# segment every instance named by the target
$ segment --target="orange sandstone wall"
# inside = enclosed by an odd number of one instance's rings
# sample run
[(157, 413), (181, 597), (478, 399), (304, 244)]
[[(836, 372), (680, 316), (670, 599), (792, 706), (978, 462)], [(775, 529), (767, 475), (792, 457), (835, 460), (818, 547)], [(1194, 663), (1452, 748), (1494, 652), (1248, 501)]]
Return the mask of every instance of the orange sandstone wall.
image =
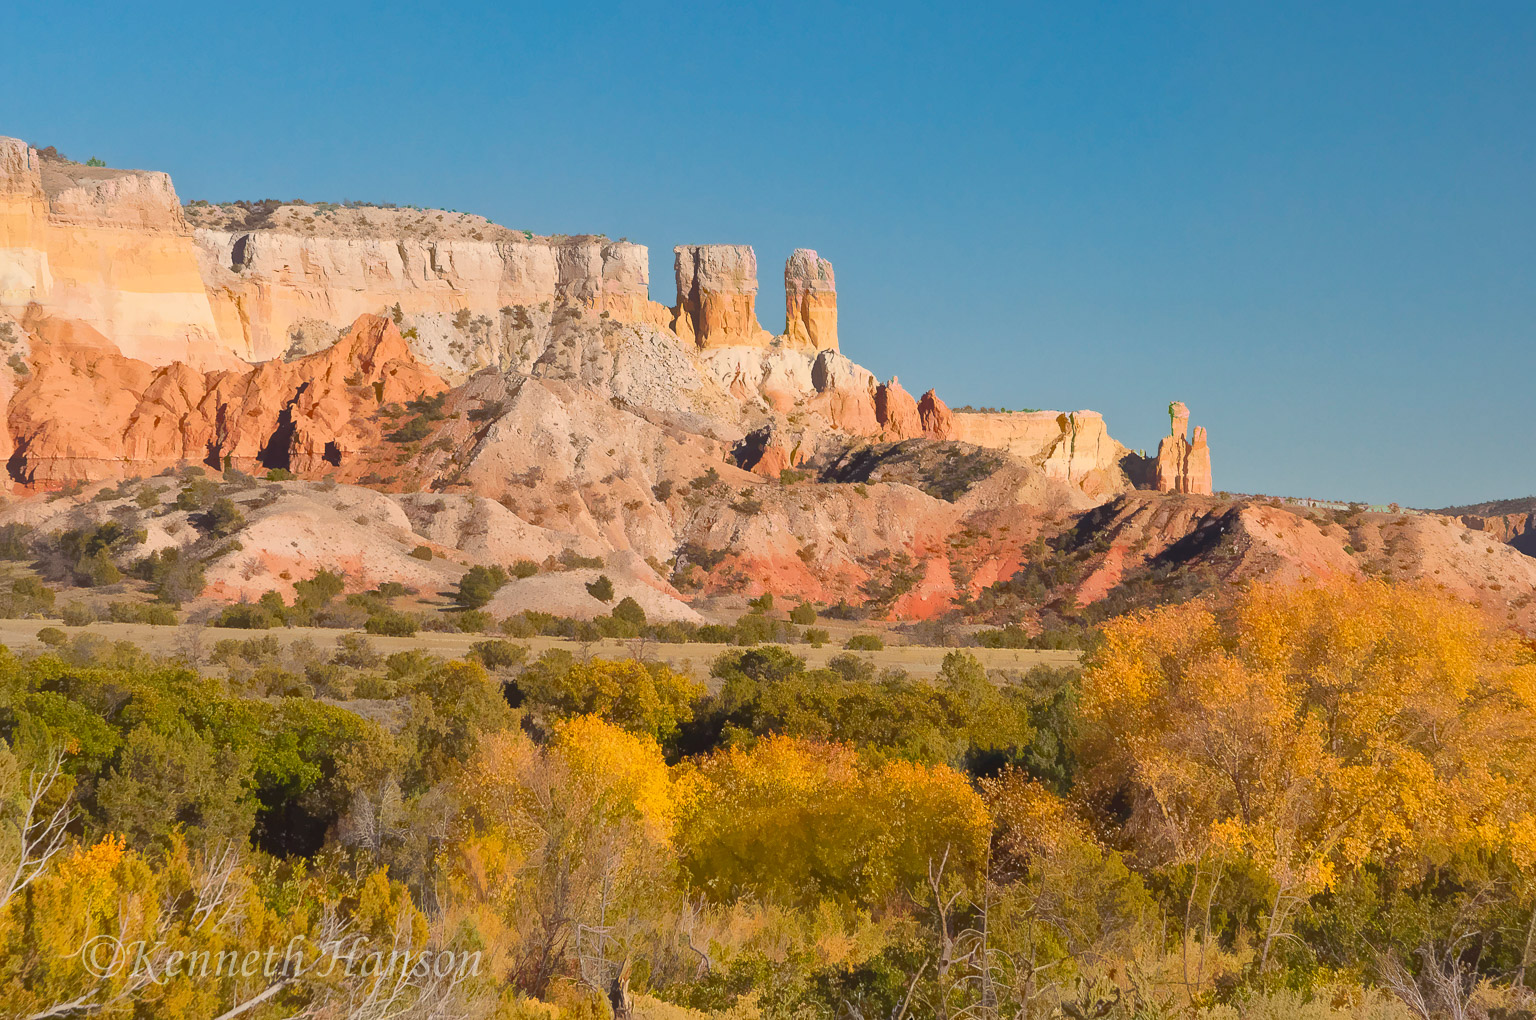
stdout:
[(31, 304), (41, 305), (51, 316), (78, 321), (109, 337), (129, 356), (157, 365), (177, 359), (208, 368), (236, 366), (250, 351), (221, 337), (203, 284), (192, 239), (169, 177), (162, 173), (94, 168), (44, 158), (20, 140), (0, 137), (0, 307), (20, 318)]

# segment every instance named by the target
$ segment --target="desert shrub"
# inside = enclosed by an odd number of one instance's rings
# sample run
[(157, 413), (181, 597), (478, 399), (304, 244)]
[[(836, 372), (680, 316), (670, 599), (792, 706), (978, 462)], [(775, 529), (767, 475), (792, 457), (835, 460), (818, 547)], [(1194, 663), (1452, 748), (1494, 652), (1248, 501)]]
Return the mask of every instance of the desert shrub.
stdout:
[(815, 623), (817, 619), (817, 614), (814, 604), (809, 602), (801, 602), (790, 611), (789, 618), (792, 623), (803, 626), (808, 626)]
[(500, 628), (502, 632), (510, 637), (519, 638), (525, 638), (532, 637), (538, 634), (538, 628), (523, 614), (518, 614), (504, 620), (501, 624)]
[(31, 525), (20, 523), (8, 523), (0, 526), (0, 559), (11, 561), (23, 561), (31, 558), (32, 554), (28, 537), (33, 530)]
[(370, 615), (365, 608), (344, 603), (325, 606), (314, 613), (312, 618), (314, 625), (325, 628), (354, 630), (364, 627)]
[(115, 557), (131, 547), (144, 541), (146, 534), (143, 530), (130, 529), (118, 521), (109, 520), (98, 525), (65, 531), (54, 536), (53, 542), (63, 566), (63, 572), (83, 586), (100, 586), (114, 584), (121, 580), (122, 575), (115, 562)]
[(13, 581), (10, 592), (0, 595), (0, 618), (18, 618), (35, 615), (46, 615), (52, 612), (56, 597), (55, 592), (33, 576), (22, 576)]
[(484, 633), (492, 630), (495, 624), (494, 618), (490, 614), (480, 610), (467, 610), (452, 614), (448, 617), (458, 630), (467, 633)]
[(413, 549), (409, 555), (415, 558), (426, 561), (430, 561), (435, 557), (431, 548), (425, 545), (418, 545)]
[(96, 611), (87, 604), (75, 602), (64, 606), (60, 614), (60, 618), (67, 627), (83, 627), (95, 622), (98, 618)]
[(176, 605), (199, 596), (206, 584), (203, 565), (175, 548), (166, 548), (155, 552), (135, 563), (131, 569), (132, 575), (148, 582), (157, 599), (162, 603)]
[(826, 629), (812, 628), (807, 628), (803, 635), (803, 640), (814, 648), (819, 648), (830, 641), (830, 634)]
[(460, 579), (454, 600), (465, 609), (479, 609), (489, 603), (499, 589), (507, 583), (509, 579), (505, 570), (498, 565), (482, 566), (477, 565), (470, 568)]
[(278, 625), (278, 621), (268, 607), (259, 604), (241, 603), (233, 605), (226, 606), (212, 622), (211, 626), (241, 629), (253, 629), (266, 630)]
[(766, 612), (771, 611), (774, 607), (774, 598), (772, 593), (765, 592), (764, 594), (755, 599), (749, 600), (748, 605), (751, 610), (758, 612)]
[(626, 596), (617, 603), (611, 612), (613, 618), (630, 624), (637, 628), (643, 628), (646, 624), (646, 615), (644, 610), (632, 596)]
[(147, 624), (161, 626), (173, 626), (179, 623), (175, 612), (170, 606), (119, 601), (108, 604), (108, 617), (114, 622)]
[(600, 575), (597, 579), (585, 586), (588, 593), (594, 598), (605, 603), (612, 601), (615, 595), (613, 584), (607, 575)]
[(266, 472), (265, 476), (265, 480), (270, 481), (284, 481), (295, 480), (298, 476), (289, 470), (281, 468), (274, 468)]
[(52, 626), (41, 628), (36, 635), (36, 639), (45, 646), (53, 648), (62, 646), (69, 640), (67, 634), (61, 629)]
[(845, 649), (857, 651), (878, 651), (884, 649), (885, 645), (883, 638), (876, 634), (863, 633), (853, 635), (847, 639), (844, 645)]
[(570, 549), (565, 549), (558, 557), (559, 564), (566, 569), (601, 569), (605, 564), (602, 556), (590, 557), (583, 556)]
[(490, 670), (505, 670), (515, 668), (523, 664), (528, 654), (527, 647), (502, 639), (491, 639), (472, 643), (467, 657), (475, 659)]
[(534, 576), (539, 572), (539, 565), (534, 561), (526, 558), (517, 560), (512, 566), (510, 571), (513, 578), (522, 579)]
[(177, 496), (176, 505), (177, 509), (187, 511), (196, 511), (208, 509), (218, 497), (219, 484), (199, 472), (185, 481)]
[(407, 637), (413, 636), (421, 626), (416, 616), (391, 609), (386, 609), (368, 617), (365, 628), (368, 633), (386, 636)]

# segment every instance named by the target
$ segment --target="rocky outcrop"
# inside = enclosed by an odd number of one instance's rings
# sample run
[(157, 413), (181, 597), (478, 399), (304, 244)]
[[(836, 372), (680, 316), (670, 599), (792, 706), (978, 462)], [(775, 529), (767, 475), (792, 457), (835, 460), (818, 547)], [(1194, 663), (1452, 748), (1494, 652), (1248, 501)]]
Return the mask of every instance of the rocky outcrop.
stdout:
[(259, 360), (278, 356), (304, 342), (319, 324), (335, 330), (363, 315), (389, 309), (402, 323), (410, 319), (417, 330), (451, 332), (460, 344), (475, 342), (508, 308), (575, 306), (623, 321), (666, 325), (666, 309), (649, 300), (648, 252), (646, 246), (596, 237), (525, 237), (519, 233), (497, 239), (404, 236), (407, 224), (376, 216), (368, 225), (380, 233), (370, 236), (306, 235), (269, 230), (200, 229), (195, 233), (201, 269), (222, 333), (239, 337)]
[(785, 271), (786, 314), (785, 341), (790, 344), (818, 349), (836, 350), (838, 346), (836, 288), (832, 264), (810, 249), (797, 249), (786, 262)]
[(898, 378), (893, 376), (890, 381), (879, 385), (875, 393), (875, 415), (885, 438), (889, 440), (899, 440), (917, 437), (924, 433), (916, 400), (900, 385)]
[(918, 400), (918, 412), (923, 434), (929, 438), (940, 440), (954, 439), (955, 426), (953, 414), (950, 409), (937, 395), (935, 390), (930, 389)]
[(686, 343), (701, 349), (741, 345), (765, 346), (773, 337), (757, 323), (755, 301), (758, 288), (756, 257), (752, 247), (744, 245), (688, 245), (675, 248), (675, 266), (677, 301), (671, 328)]
[(1050, 411), (994, 412), (953, 412), (952, 439), (1006, 452), (1040, 466), (1048, 476), (1068, 481), (1090, 495), (1101, 498), (1132, 487), (1121, 465), (1129, 451), (1109, 435), (1102, 416), (1094, 411), (1080, 410), (1068, 413)]
[(775, 425), (767, 425), (750, 433), (732, 448), (732, 456), (738, 466), (761, 476), (774, 479), (779, 478), (783, 471), (800, 466), (805, 460), (805, 453), (800, 443), (794, 441)]
[(380, 407), (442, 392), (446, 384), (416, 360), (392, 322), (377, 316), (362, 316), (347, 336), (325, 351), (293, 362), (272, 361), (241, 372), (202, 372), (179, 361), (159, 368), (123, 354), (103, 336), (80, 323), (34, 313), (24, 322), (33, 338), (32, 372), (9, 405), (9, 430), (16, 443), (7, 466), (13, 482), (47, 488), (75, 481), (150, 474), (161, 469), (199, 462), (253, 472), (280, 469), (303, 473), (353, 472), (379, 454), (383, 432), (393, 425), (379, 417)]
[(158, 366), (177, 359), (204, 368), (235, 367), (252, 352), (239, 341), (230, 344), (220, 335), (199, 270), (192, 237), (169, 177), (163, 173), (90, 167), (43, 155), (17, 139), (0, 138), (0, 308), (19, 315), (29, 304), (38, 304), (55, 320), (73, 320), (109, 338), (127, 355)]
[(1213, 491), (1209, 449), (1205, 427), (1195, 427), (1192, 440), (1189, 435), (1189, 411), (1185, 404), (1176, 401), (1169, 405), (1170, 434), (1162, 439), (1158, 451), (1155, 469), (1155, 483), (1158, 491), (1198, 494), (1209, 494)]

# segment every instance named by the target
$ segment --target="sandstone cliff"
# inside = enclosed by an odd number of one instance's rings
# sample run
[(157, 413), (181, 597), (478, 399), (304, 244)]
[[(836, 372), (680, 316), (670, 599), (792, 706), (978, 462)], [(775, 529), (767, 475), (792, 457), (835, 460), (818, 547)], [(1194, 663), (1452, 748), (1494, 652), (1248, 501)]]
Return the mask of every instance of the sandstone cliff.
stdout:
[(838, 349), (836, 292), (835, 277), (831, 263), (810, 249), (797, 249), (787, 261), (785, 270), (786, 314), (785, 339), (787, 343), (819, 349)]
[(1100, 413), (1083, 410), (1067, 413), (1051, 411), (995, 412), (953, 412), (952, 439), (1002, 451), (1039, 465), (1049, 476), (1073, 483), (1091, 495), (1104, 497), (1132, 487), (1121, 465), (1128, 451), (1110, 436)]
[[(360, 226), (375, 233), (362, 234), (349, 220), (312, 234), (274, 230), (198, 229), (196, 239), (201, 271), (223, 334), (239, 337), (257, 359), (276, 357), (307, 342), (329, 343), (337, 326), (352, 322), (359, 315), (390, 311), (403, 321), (409, 318), (421, 348), (473, 345), (509, 307), (574, 305), (627, 322), (665, 323), (667, 310), (649, 300), (648, 252), (645, 246), (593, 237), (528, 237), (499, 228), (496, 240), (462, 236), (420, 236), (407, 215), (359, 217)], [(444, 351), (441, 360), (472, 371), (463, 352)]]
[(129, 355), (159, 365), (178, 359), (204, 368), (235, 367), (253, 352), (240, 341), (221, 336), (200, 274), (192, 237), (169, 177), (163, 173), (90, 167), (42, 155), (18, 139), (0, 138), (0, 309), (19, 315), (29, 304), (40, 304), (52, 317), (75, 320), (108, 337)]
[(757, 323), (755, 301), (758, 288), (756, 257), (752, 247), (743, 245), (688, 245), (675, 248), (675, 268), (677, 299), (672, 328), (681, 339), (700, 348), (746, 345), (765, 346), (773, 337)]
[(9, 404), (8, 428), (16, 443), (7, 466), (12, 480), (25, 485), (51, 487), (74, 481), (119, 478), (194, 463), (252, 471), (282, 469), (305, 473), (342, 469), (342, 475), (355, 477), (381, 446), (380, 406), (441, 392), (446, 384), (416, 360), (391, 322), (373, 315), (360, 318), (349, 334), (326, 351), (289, 363), (275, 361), (237, 371), (202, 372), (180, 361), (159, 368), (121, 353), (109, 340), (77, 321), (54, 318), (35, 310), (24, 323), (35, 339), (31, 372)]

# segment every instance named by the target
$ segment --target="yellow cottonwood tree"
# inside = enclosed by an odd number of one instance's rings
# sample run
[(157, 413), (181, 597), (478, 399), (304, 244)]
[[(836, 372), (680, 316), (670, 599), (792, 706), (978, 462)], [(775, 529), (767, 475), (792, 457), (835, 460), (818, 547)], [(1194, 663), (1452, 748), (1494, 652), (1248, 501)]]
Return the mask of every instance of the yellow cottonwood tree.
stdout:
[(1115, 801), (1130, 810), (1119, 835), (1145, 864), (1190, 863), (1212, 856), (1241, 854), (1264, 866), (1277, 885), (1260, 963), (1297, 902), (1331, 885), (1338, 871), (1373, 861), (1442, 860), (1466, 844), (1512, 848), (1527, 841), (1536, 782), (1536, 663), (1515, 642), (1494, 632), (1474, 609), (1433, 588), (1372, 581), (1339, 581), (1301, 586), (1254, 584), (1223, 612), (1199, 603), (1165, 608), (1112, 622), (1084, 674), (1079, 759), (1085, 763), (1083, 791), (1103, 809)]

